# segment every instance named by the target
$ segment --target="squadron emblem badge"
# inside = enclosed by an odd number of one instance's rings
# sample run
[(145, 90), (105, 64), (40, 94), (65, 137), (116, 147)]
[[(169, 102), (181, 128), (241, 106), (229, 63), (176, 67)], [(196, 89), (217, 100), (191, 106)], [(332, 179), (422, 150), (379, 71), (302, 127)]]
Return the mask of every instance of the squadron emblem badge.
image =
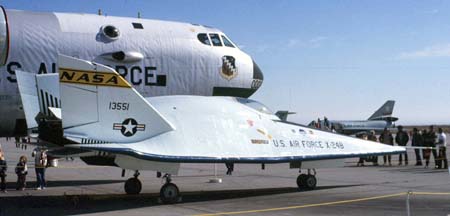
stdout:
[(230, 80), (237, 76), (238, 70), (235, 63), (235, 58), (232, 56), (223, 56), (222, 59), (222, 66), (220, 69), (220, 73), (222, 77), (228, 80)]

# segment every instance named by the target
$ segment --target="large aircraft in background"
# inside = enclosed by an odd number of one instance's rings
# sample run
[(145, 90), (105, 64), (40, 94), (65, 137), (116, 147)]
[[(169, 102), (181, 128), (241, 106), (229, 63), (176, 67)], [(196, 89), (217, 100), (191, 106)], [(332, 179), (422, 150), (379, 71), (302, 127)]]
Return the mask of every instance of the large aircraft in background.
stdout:
[[(16, 71), (21, 70), (38, 74), (57, 73), (57, 55), (63, 54), (109, 66), (113, 68), (133, 86), (142, 96), (185, 95), (223, 96), (249, 97), (262, 85), (263, 74), (251, 57), (241, 50), (219, 29), (201, 25), (185, 23), (145, 19), (70, 13), (46, 13), (15, 10), (6, 10), (1, 6), (0, 13), (0, 136), (25, 135), (27, 128), (21, 100), (18, 92)], [(38, 92), (43, 102), (42, 106), (54, 106), (59, 107), (61, 98), (54, 97), (46, 92)]]
[[(160, 198), (165, 203), (178, 202), (180, 193), (178, 188), (172, 181), (171, 176), (178, 173), (181, 163), (247, 163), (251, 164), (288, 163), (292, 169), (308, 169), (307, 174), (300, 174), (297, 179), (297, 183), (300, 188), (312, 189), (316, 187), (317, 181), (314, 168), (342, 166), (345, 158), (402, 153), (405, 149), (318, 130), (283, 121), (262, 104), (254, 100), (230, 97), (180, 96), (162, 96), (145, 98), (112, 68), (96, 63), (61, 55), (59, 59), (59, 74), (39, 75), (18, 71), (19, 87), (29, 125), (36, 124), (36, 118), (32, 118), (40, 108), (39, 92), (44, 89), (50, 93), (61, 98), (61, 106), (48, 106), (50, 114), (38, 119), (39, 129), (39, 138), (48, 137), (62, 137), (61, 142), (54, 142), (61, 150), (74, 156), (90, 153), (108, 158), (113, 166), (135, 171), (135, 175), (126, 181), (124, 188), (127, 194), (138, 194), (143, 186), (138, 178), (140, 170), (149, 170), (164, 174), (164, 183), (160, 191)], [(44, 130), (58, 121), (60, 130), (56, 126), (51, 130)], [(55, 79), (60, 81), (53, 85)]]
[[(398, 120), (398, 118), (392, 116), (393, 111), (395, 103), (396, 102), (392, 100), (388, 100), (366, 120), (356, 120), (352, 121), (348, 120), (329, 120), (329, 128), (333, 127), (338, 133), (349, 135), (356, 135), (360, 133), (366, 133), (372, 130), (376, 132), (376, 133), (380, 133), (386, 128), (390, 129), (395, 127), (394, 122)], [(322, 128), (324, 128), (324, 121), (321, 121)]]

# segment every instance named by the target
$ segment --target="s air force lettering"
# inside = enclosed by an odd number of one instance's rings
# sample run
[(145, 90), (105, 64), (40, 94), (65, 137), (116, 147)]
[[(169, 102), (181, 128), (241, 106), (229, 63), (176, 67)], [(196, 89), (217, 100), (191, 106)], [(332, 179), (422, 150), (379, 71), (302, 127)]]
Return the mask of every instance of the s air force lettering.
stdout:
[[(137, 66), (115, 65), (117, 66), (112, 66), (122, 77), (129, 80), (132, 85), (157, 86), (166, 87), (167, 83), (167, 75), (163, 73), (157, 75), (157, 67), (151, 66), (143, 66), (145, 67)], [(9, 62), (6, 67), (6, 71), (8, 72), (7, 80), (11, 83), (17, 83), (16, 75), (15, 74), (15, 70), (19, 70), (22, 69), (22, 64), (19, 62)], [(41, 62), (38, 69), (36, 70), (38, 75), (39, 74), (56, 73), (56, 64), (52, 62), (50, 67), (47, 67), (47, 63)]]

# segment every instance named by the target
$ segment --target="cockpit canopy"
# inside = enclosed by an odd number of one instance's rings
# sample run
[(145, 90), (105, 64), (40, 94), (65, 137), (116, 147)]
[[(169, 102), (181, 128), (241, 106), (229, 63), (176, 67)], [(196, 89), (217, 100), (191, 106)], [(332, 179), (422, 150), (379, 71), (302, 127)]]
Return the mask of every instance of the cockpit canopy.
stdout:
[(208, 33), (210, 34), (204, 33), (199, 33), (197, 36), (198, 40), (203, 44), (210, 46), (222, 47), (223, 46), (232, 48), (236, 48), (236, 46), (232, 43), (230, 39), (228, 39), (225, 35), (216, 33)]
[(273, 115), (273, 113), (268, 107), (261, 103), (257, 101), (251, 99), (243, 98), (236, 98), (236, 100), (240, 103), (257, 111), (266, 114)]

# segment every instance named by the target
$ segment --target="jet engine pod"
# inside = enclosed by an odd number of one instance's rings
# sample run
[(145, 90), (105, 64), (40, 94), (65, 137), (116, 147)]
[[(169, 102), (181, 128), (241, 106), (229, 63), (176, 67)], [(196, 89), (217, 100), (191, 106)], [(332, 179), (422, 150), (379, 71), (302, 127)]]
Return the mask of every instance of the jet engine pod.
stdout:
[(5, 10), (4, 9), (1, 5), (0, 16), (0, 66), (4, 66), (6, 63), (8, 57), (9, 47), (9, 32), (7, 19)]
[(115, 52), (105, 53), (99, 56), (102, 57), (102, 58), (111, 61), (115, 61), (127, 63), (131, 63), (140, 61), (144, 58), (143, 54), (139, 52), (129, 51), (119, 51)]
[(116, 27), (112, 25), (105, 25), (101, 27), (101, 32), (104, 37), (111, 41), (113, 41), (117, 40), (120, 36), (121, 35), (119, 29)]

